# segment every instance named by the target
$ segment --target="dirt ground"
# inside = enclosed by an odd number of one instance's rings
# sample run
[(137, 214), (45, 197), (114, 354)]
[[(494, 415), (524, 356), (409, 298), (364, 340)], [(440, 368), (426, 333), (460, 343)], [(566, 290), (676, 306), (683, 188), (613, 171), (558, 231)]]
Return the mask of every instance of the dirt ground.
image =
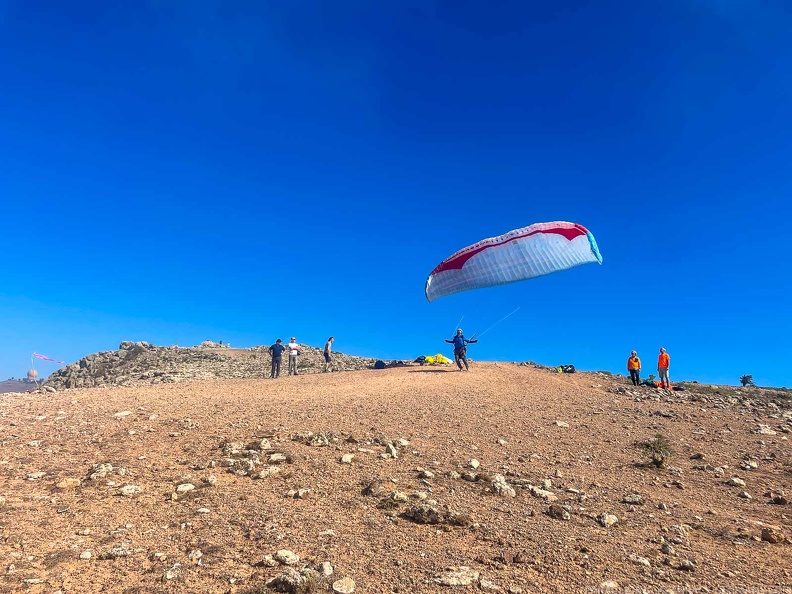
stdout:
[[(629, 388), (625, 380), (589, 374), (562, 375), (516, 364), (474, 363), (469, 374), (436, 367), (411, 367), (253, 380), (223, 380), (129, 388), (67, 390), (52, 394), (17, 394), (0, 397), (0, 559), (0, 592), (237, 592), (266, 592), (264, 585), (286, 569), (268, 556), (286, 548), (300, 557), (296, 569), (329, 561), (335, 572), (318, 591), (347, 576), (361, 593), (475, 590), (510, 592), (573, 592), (606, 590), (632, 592), (792, 592), (792, 508), (770, 492), (792, 493), (792, 462), (786, 410), (691, 397), (682, 393), (646, 400), (654, 390)], [(661, 433), (673, 449), (667, 468), (650, 467), (637, 444)], [(454, 588), (440, 584), (447, 566), (467, 566), (470, 585)], [(409, 517), (421, 505), (435, 509), (434, 524), (419, 523)], [(570, 514), (567, 520), (550, 516), (547, 491), (555, 495), (556, 515)], [(498, 473), (515, 489), (495, 493)], [(614, 514), (619, 521), (606, 529), (603, 514)], [(624, 497), (637, 494), (643, 502), (624, 503)], [(726, 484), (732, 476), (744, 480), (745, 486)]]

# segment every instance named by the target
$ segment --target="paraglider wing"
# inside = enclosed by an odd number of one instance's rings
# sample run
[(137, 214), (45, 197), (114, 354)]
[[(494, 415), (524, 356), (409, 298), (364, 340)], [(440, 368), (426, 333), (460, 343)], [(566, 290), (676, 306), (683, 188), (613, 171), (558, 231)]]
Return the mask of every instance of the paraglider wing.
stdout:
[(428, 277), (425, 287), (425, 293), (428, 301), (463, 291), (520, 281), (563, 270), (587, 263), (602, 263), (602, 258), (593, 235), (582, 225), (561, 221), (535, 224), (511, 231), (503, 235), (482, 240), (457, 252), (439, 264)]

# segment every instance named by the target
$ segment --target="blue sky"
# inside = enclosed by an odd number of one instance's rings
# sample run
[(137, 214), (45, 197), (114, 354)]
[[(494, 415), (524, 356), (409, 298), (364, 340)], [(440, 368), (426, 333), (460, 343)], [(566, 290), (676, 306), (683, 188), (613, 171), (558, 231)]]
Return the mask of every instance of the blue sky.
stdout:
[[(671, 378), (733, 383), (746, 372), (763, 385), (792, 385), (788, 217), (792, 174), (792, 9), (785, 1), (539, 2), (32, 2), (0, 1), (0, 211), (3, 221), (0, 299), (0, 377), (24, 375), (33, 350), (70, 362), (128, 339), (189, 346), (210, 338), (241, 346), (268, 344), (278, 337), (320, 346), (332, 333), (339, 351), (391, 359), (449, 351), (444, 341), (462, 315), (466, 334), (481, 331), (517, 307), (521, 309), (470, 349), (471, 357), (621, 371), (631, 348), (638, 350), (650, 372), (661, 344), (672, 356)], [(442, 259), (469, 243), (532, 223), (564, 219), (586, 225), (597, 238), (605, 262), (517, 284), (454, 295), (429, 304), (422, 293), (426, 276)], [(41, 375), (56, 368), (41, 362)]]

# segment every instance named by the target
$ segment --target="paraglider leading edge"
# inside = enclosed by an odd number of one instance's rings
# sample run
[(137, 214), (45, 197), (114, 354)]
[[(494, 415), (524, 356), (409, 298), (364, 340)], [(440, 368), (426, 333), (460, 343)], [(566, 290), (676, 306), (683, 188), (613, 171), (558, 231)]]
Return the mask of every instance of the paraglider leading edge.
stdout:
[(536, 224), (513, 230), (501, 236), (485, 239), (458, 251), (441, 262), (430, 274), (425, 283), (425, 295), (428, 301), (458, 292), (520, 281), (563, 270), (587, 263), (602, 263), (602, 257), (593, 234), (580, 224), (561, 221)]

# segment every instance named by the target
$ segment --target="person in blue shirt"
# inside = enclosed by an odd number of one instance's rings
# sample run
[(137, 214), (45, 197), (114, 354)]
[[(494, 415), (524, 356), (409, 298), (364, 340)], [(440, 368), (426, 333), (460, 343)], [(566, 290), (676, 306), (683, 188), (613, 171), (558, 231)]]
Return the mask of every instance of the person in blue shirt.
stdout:
[(469, 367), (466, 355), (466, 344), (477, 343), (477, 340), (465, 339), (462, 329), (458, 329), (456, 335), (450, 340), (446, 339), (445, 342), (449, 343), (454, 345), (454, 359), (460, 371), (463, 371), (463, 362), (464, 364), (464, 370), (469, 372)]
[(275, 343), (269, 349), (269, 353), (271, 356), (272, 361), (271, 366), (271, 378), (274, 379), (280, 376), (280, 372), (282, 359), (282, 355), (286, 348), (282, 343), (282, 339), (278, 338)]

